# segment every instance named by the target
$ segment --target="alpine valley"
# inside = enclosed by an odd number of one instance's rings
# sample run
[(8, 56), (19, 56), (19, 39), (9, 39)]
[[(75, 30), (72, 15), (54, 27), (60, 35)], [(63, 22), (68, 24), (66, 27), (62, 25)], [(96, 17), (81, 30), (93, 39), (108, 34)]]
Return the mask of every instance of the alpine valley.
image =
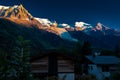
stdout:
[(62, 24), (55, 21), (50, 21), (49, 19), (39, 18), (33, 16), (22, 6), (24, 5), (16, 5), (12, 6), (0, 6), (0, 47), (1, 47), (7, 51), (10, 52), (15, 44), (15, 40), (17, 39), (17, 36), (21, 36), (25, 38), (24, 39), (30, 40), (32, 48), (31, 48), (34, 53), (36, 53), (50, 49), (59, 49), (64, 47), (64, 48), (69, 50), (73, 49), (77, 42), (81, 42), (81, 44), (85, 41), (89, 41), (91, 44), (93, 48), (101, 48), (110, 49), (114, 49), (115, 46), (118, 45), (120, 46), (120, 30), (114, 29), (112, 29), (103, 25), (102, 23), (97, 23), (96, 27), (94, 27), (90, 24), (83, 22), (75, 22), (75, 24), (74, 26), (68, 25), (70, 24), (62, 23)]

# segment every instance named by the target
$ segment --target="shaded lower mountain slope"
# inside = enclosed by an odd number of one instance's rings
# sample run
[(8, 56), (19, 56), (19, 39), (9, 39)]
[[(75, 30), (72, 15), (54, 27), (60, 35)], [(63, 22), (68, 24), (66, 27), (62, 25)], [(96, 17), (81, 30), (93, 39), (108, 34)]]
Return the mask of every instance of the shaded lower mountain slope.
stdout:
[(46, 49), (59, 48), (65, 46), (63, 47), (68, 49), (73, 47), (74, 43), (75, 42), (71, 42), (66, 40), (61, 39), (59, 36), (54, 34), (41, 29), (38, 29), (37, 26), (33, 25), (32, 25), (28, 27), (27, 25), (27, 27), (24, 25), (20, 25), (19, 23), (19, 25), (9, 20), (1, 18), (0, 21), (0, 47), (4, 49), (9, 52), (11, 52), (14, 46), (15, 46), (15, 42), (18, 36), (20, 36), (25, 37), (23, 38), (31, 41), (31, 44), (29, 45), (33, 46), (31, 48), (32, 53), (39, 53), (46, 50)]
[[(68, 32), (72, 35), (71, 36), (77, 39), (81, 42), (88, 41), (91, 43), (92, 47), (96, 48), (105, 49), (110, 49), (112, 47), (110, 46), (109, 46), (107, 42), (102, 42), (104, 41), (100, 40), (96, 37), (94, 37), (90, 35), (88, 35), (81, 31), (70, 31)], [(98, 35), (98, 37), (99, 37), (99, 36)]]
[(112, 34), (113, 35), (109, 34), (102, 34), (104, 33), (99, 31), (97, 32), (92, 31), (90, 35), (92, 37), (96, 38), (100, 41), (106, 43), (109, 47), (107, 48), (111, 49), (115, 49), (115, 46), (118, 46), (116, 45), (120, 46), (120, 36), (118, 35), (119, 36)]

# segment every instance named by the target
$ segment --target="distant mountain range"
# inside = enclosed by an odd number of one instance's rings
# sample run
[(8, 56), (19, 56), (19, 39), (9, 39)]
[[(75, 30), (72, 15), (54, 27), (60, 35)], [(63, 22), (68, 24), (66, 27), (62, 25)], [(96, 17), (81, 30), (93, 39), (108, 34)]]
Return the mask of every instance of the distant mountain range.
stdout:
[(114, 49), (115, 46), (118, 45), (120, 46), (120, 30), (112, 29), (103, 25), (102, 23), (98, 23), (95, 28), (90, 24), (83, 22), (75, 22), (75, 25), (73, 26), (70, 25), (65, 23), (60, 24), (55, 21), (53, 21), (53, 22), (47, 19), (42, 18), (38, 18), (33, 16), (24, 8), (22, 4), (21, 5), (7, 6), (0, 6), (0, 44), (1, 42), (0, 47), (2, 47), (7, 50), (10, 51), (15, 43), (16, 37), (20, 35), (27, 39), (31, 40), (32, 43), (31, 44), (33, 51), (38, 51), (36, 52), (47, 50), (45, 49), (62, 48), (72, 49), (78, 41), (80, 42), (89, 41), (93, 47), (99, 48)]

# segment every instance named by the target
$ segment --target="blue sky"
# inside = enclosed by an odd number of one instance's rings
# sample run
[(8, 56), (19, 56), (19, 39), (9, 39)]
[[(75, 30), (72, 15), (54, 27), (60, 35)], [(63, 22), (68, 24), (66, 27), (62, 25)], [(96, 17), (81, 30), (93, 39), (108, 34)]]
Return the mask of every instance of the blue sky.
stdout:
[(34, 16), (43, 18), (47, 18), (54, 21), (55, 20), (59, 23), (67, 23), (73, 25), (74, 25), (74, 22), (79, 21), (83, 21), (87, 23), (92, 24), (94, 26), (98, 23), (96, 22), (100, 22), (107, 26), (115, 28), (119, 28), (120, 30), (120, 1), (118, 0), (0, 0), (0, 5), (11, 5), (18, 4), (22, 3), (27, 10)]

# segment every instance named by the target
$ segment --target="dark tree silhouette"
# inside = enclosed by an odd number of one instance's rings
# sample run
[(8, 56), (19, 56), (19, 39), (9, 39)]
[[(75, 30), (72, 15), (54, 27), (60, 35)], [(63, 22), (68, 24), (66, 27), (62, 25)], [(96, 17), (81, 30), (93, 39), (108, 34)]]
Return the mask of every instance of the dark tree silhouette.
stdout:
[(120, 49), (119, 45), (116, 45), (115, 48), (115, 55), (118, 57), (120, 57)]
[(7, 53), (4, 51), (2, 50), (4, 49), (0, 49), (0, 80), (33, 80), (33, 78), (30, 71), (30, 48), (29, 44), (30, 42), (29, 40), (25, 40), (21, 37), (19, 36), (16, 41), (16, 47), (15, 45), (14, 49), (12, 53)]
[(89, 41), (85, 41), (82, 48), (81, 53), (84, 55), (91, 55), (92, 54), (92, 50), (91, 45)]
[(75, 70), (76, 78), (77, 80), (77, 76), (82, 74), (82, 60), (83, 56), (81, 52), (81, 43), (79, 42), (77, 42), (75, 48), (73, 52), (75, 54), (76, 58), (75, 65)]
[(28, 40), (24, 40), (23, 37), (19, 36), (17, 39), (16, 43), (16, 47), (14, 48), (14, 52), (12, 56), (12, 61), (18, 66), (14, 66), (14, 67), (16, 71), (17, 80), (31, 80), (32, 76), (30, 70), (30, 45), (29, 47), (30, 41)]

